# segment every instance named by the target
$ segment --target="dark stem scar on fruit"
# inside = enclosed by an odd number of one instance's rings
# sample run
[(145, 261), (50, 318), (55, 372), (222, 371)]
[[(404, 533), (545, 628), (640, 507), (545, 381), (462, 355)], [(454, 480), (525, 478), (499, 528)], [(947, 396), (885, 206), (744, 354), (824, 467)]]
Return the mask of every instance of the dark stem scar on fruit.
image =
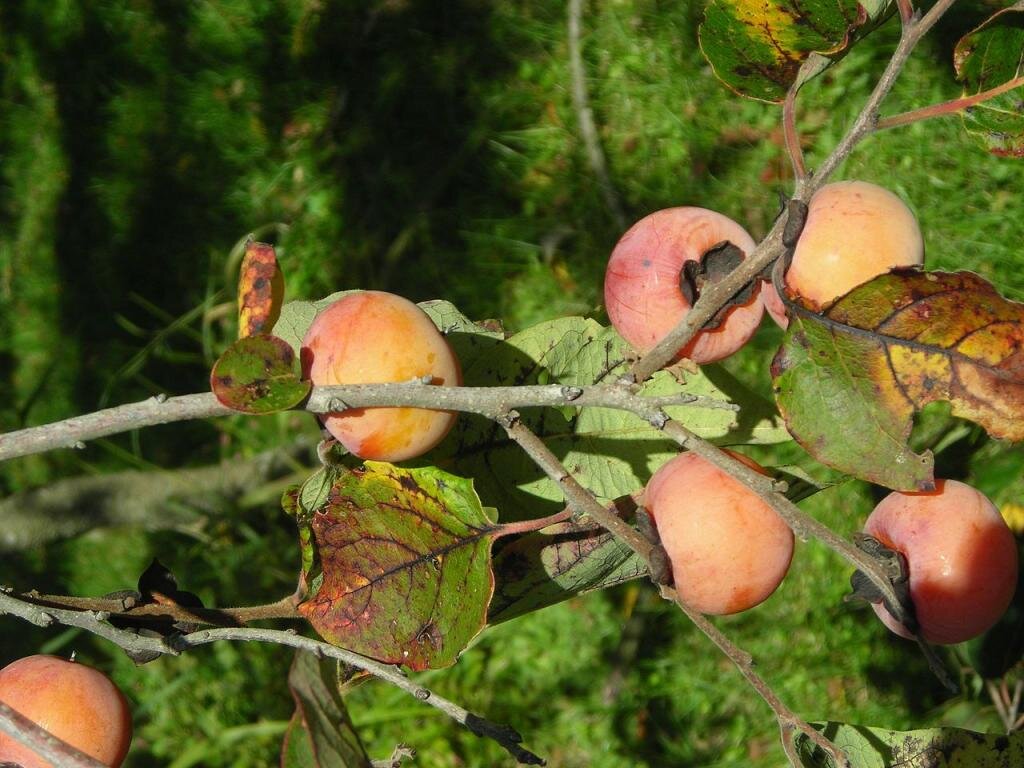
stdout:
[(649, 574), (652, 582), (659, 586), (672, 584), (672, 576), (671, 563), (666, 551), (661, 544), (659, 533), (649, 512), (642, 506), (637, 506), (635, 514), (635, 519), (638, 530), (652, 545), (649, 555)]
[(887, 611), (912, 633), (916, 634), (919, 627), (916, 617), (916, 613), (909, 589), (909, 568), (906, 558), (903, 554), (888, 547), (877, 539), (867, 534), (857, 532), (854, 536), (855, 545), (862, 551), (879, 562), (886, 574), (899, 601), (899, 606), (893, 606), (866, 574), (859, 570), (855, 571), (850, 578), (852, 592), (843, 599), (847, 601), (863, 601), (871, 603), (883, 602)]
[[(729, 241), (723, 241), (714, 245), (703, 254), (699, 260), (687, 260), (680, 271), (679, 282), (681, 293), (691, 307), (696, 303), (706, 286), (719, 282), (739, 266), (744, 257), (744, 252), (737, 246)], [(748, 304), (756, 288), (756, 281), (752, 281), (732, 296), (704, 325), (704, 329), (714, 330), (721, 326), (729, 312), (734, 306)]]

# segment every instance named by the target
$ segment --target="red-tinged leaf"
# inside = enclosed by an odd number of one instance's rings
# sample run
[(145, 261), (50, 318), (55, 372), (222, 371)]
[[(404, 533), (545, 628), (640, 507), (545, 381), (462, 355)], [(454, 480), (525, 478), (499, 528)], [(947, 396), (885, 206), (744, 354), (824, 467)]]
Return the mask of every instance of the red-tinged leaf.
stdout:
[(707, 5), (699, 33), (700, 46), (719, 79), (740, 95), (771, 102), (782, 102), (788, 89), (797, 79), (801, 65), (812, 56), (815, 62), (813, 75), (819, 74), (886, 15), (892, 5), (884, 0), (737, 0), (711, 0)]
[(647, 571), (642, 561), (627, 547), (600, 527), (578, 523), (563, 523), (519, 538), (502, 547), (494, 559), (496, 586), (488, 617), (488, 624), (496, 624), (588, 592), (613, 586), (646, 575)]
[(355, 730), (338, 687), (338, 663), (329, 659), (319, 659), (311, 652), (297, 651), (287, 680), (297, 709), (285, 733), (281, 756), (281, 768), (371, 768), (372, 764)]
[(296, 372), (294, 351), (286, 342), (274, 336), (257, 335), (237, 340), (225, 351), (214, 365), (211, 375), (211, 389), (219, 401), (229, 408), (250, 414), (266, 414), (289, 409), (303, 401), (310, 394), (311, 382), (301, 380)]
[(933, 462), (930, 453), (916, 455), (907, 445), (914, 412), (935, 401), (950, 401), (953, 414), (976, 422), (997, 438), (1024, 440), (1024, 304), (1004, 300), (991, 285), (973, 273), (932, 273), (907, 271), (885, 274), (851, 291), (819, 315), (794, 305), (790, 307), (794, 318), (772, 366), (777, 401), (791, 434), (820, 462), (895, 490), (926, 490), (933, 486)]
[(283, 275), (278, 264), (274, 246), (249, 240), (246, 246), (246, 250), (241, 266), (238, 289), (239, 325), (238, 336), (242, 338), (270, 332), (277, 320), (283, 303), (284, 287)]
[(965, 128), (994, 154), (1024, 158), (1024, 2), (1018, 2), (1012, 6), (998, 11), (960, 40), (954, 49), (954, 65), (957, 77), (964, 85), (964, 96), (971, 96), (1008, 84), (1016, 87), (961, 112)]
[(367, 462), (364, 469), (342, 473), (332, 486), (325, 505), (313, 513), (310, 523), (315, 538), (322, 575), (315, 592), (298, 608), (324, 640), (387, 663), (403, 664), (415, 670), (449, 666), (483, 627), (494, 585), (490, 559), (491, 544), (498, 529), (475, 493), (472, 482), (431, 467), (407, 470), (381, 463)]

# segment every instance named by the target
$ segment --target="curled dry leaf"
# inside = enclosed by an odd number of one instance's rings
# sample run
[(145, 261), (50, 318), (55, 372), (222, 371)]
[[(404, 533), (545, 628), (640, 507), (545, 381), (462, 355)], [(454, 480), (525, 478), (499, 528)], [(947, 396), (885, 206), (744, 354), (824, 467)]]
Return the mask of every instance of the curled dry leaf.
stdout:
[(239, 322), (239, 339), (257, 334), (270, 332), (279, 317), (284, 295), (284, 279), (278, 264), (274, 246), (249, 240), (240, 270), (238, 290)]

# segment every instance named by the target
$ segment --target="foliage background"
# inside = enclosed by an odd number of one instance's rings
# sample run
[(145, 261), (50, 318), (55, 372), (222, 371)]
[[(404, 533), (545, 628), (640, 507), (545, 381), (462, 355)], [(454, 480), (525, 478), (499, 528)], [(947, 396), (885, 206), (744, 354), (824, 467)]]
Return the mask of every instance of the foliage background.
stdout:
[[(600, 314), (603, 263), (622, 230), (606, 208), (585, 155), (570, 94), (564, 1), (549, 0), (182, 0), (24, 0), (0, 5), (0, 427), (8, 431), (154, 395), (204, 390), (210, 364), (233, 334), (232, 294), (241, 241), (249, 231), (278, 244), (291, 298), (314, 298), (347, 287), (388, 289), (418, 300), (444, 296), (473, 318), (501, 317), (510, 330), (562, 314)], [(454, 669), (424, 676), (441, 693), (524, 732), (529, 746), (557, 766), (769, 766), (781, 762), (772, 716), (705, 639), (639, 584), (563, 604), (489, 630)], [(722, 211), (762, 236), (790, 182), (776, 107), (738, 99), (713, 78), (695, 43), (701, 4), (645, 0), (593, 0), (583, 16), (587, 85), (615, 186), (630, 220), (670, 205), (697, 204)], [(964, 696), (950, 699), (932, 679), (913, 645), (893, 638), (868, 615), (842, 604), (849, 569), (814, 542), (799, 547), (794, 568), (780, 592), (758, 610), (719, 623), (753, 654), (784, 699), (805, 717), (909, 728), (940, 722), (995, 729), (998, 723), (973, 677)], [(274, 503), (286, 478), (178, 504), (174, 514), (25, 549), (6, 547), (0, 518), (0, 584), (87, 596), (131, 586), (154, 555), (175, 570), (183, 586), (217, 605), (270, 601), (293, 589), (298, 557), (292, 527)], [(38, 631), (5, 617), (0, 632), (0, 663), (31, 652), (71, 653), (111, 671), (135, 704), (138, 734), (128, 765), (264, 766), (272, 764), (290, 709), (285, 650), (224, 645), (136, 668), (111, 647), (75, 632)], [(905, 197), (920, 217), (931, 268), (970, 268), (990, 278), (1011, 298), (1024, 299), (1024, 219), (1019, 212), (1024, 165), (985, 155), (951, 118), (876, 135), (854, 153), (839, 175), (879, 182)], [(176, 471), (316, 437), (311, 418), (284, 416), (166, 426), (0, 466), (0, 489), (4, 497), (63, 478), (139, 471), (150, 484)], [(353, 717), (376, 757), (401, 740), (417, 748), (422, 766), (498, 765), (503, 755), (397, 691), (370, 682), (349, 697)], [(890, 23), (802, 93), (800, 113), (811, 167), (834, 145), (883, 66), (898, 34)], [(919, 439), (942, 446), (940, 472), (980, 482), (1001, 503), (1024, 503), (1021, 449), (998, 445), (937, 413)], [(958, 95), (950, 64), (952, 47), (986, 4), (960, 3), (922, 45), (894, 91), (887, 110), (900, 111)], [(850, 482), (805, 501), (806, 508), (846, 534), (856, 529), (872, 503), (872, 489)], [(767, 365), (780, 333), (766, 324), (750, 349), (725, 364), (753, 388), (767, 392)], [(787, 446), (759, 453), (767, 463), (785, 464), (798, 454)], [(72, 510), (91, 528), (92, 501), (82, 498)]]

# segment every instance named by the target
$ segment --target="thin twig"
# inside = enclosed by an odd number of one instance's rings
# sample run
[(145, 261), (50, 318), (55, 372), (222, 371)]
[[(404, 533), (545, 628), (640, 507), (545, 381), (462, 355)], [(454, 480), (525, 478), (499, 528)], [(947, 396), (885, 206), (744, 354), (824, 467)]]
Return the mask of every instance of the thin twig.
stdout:
[(783, 116), (782, 123), (786, 149), (792, 165), (795, 179), (800, 183), (808, 177), (796, 121), (796, 99), (802, 82), (799, 75), (787, 92), (783, 105)]
[(77, 627), (102, 637), (128, 652), (177, 655), (192, 648), (222, 640), (264, 642), (307, 650), (322, 656), (337, 659), (389, 683), (443, 712), (478, 735), (495, 740), (523, 764), (541, 765), (544, 761), (520, 746), (522, 738), (515, 730), (507, 726), (491, 723), (409, 679), (395, 666), (384, 664), (321, 641), (301, 636), (292, 631), (242, 627), (233, 627), (202, 630), (185, 635), (162, 637), (138, 634), (131, 630), (117, 628), (106, 622), (110, 614), (93, 611), (78, 611), (52, 607), (43, 607), (21, 600), (0, 588), (0, 613), (16, 616), (39, 626), (47, 626), (54, 623)]
[(959, 98), (879, 119), (876, 126), (877, 131), (909, 124), (936, 117), (951, 115), (972, 107), (1019, 87), (1024, 86), (1024, 76), (1018, 76), (1000, 85), (973, 95)]
[(410, 679), (396, 666), (383, 664), (330, 644), (286, 631), (250, 628), (221, 628), (201, 631), (173, 638), (172, 643), (180, 651), (219, 641), (240, 641), (270, 643), (310, 651), (320, 656), (336, 659), (366, 672), (397, 687), (419, 700), (436, 708), (477, 735), (494, 740), (504, 748), (521, 764), (544, 765), (544, 760), (521, 746), (522, 736), (509, 726), (489, 722)]
[(52, 764), (61, 768), (105, 768), (106, 764), (95, 759), (55, 736), (3, 702), (0, 702), (0, 731), (28, 747), (40, 757), (44, 758)]
[(985, 682), (988, 693), (1007, 732), (1011, 730), (1014, 721), (1010, 718), (1006, 708), (1006, 703), (1002, 694), (992, 679)]
[(795, 749), (793, 738), (797, 731), (804, 733), (808, 739), (832, 756), (837, 768), (850, 768), (850, 762), (846, 755), (833, 743), (786, 706), (770, 686), (754, 669), (754, 662), (751, 656), (737, 646), (704, 615), (690, 608), (681, 598), (676, 590), (663, 586), (660, 591), (665, 599), (674, 602), (687, 616), (733, 663), (742, 675), (772, 710), (778, 722), (785, 751), (793, 766), (799, 768), (801, 763)]
[(583, 0), (568, 0), (568, 42), (573, 101), (582, 138), (585, 146), (590, 167), (596, 177), (607, 207), (619, 229), (624, 230), (626, 226), (626, 220), (620, 200), (611, 180), (606, 159), (600, 141), (589, 102), (586, 85), (586, 77), (580, 40), (581, 36), (581, 21)]
[[(579, 484), (537, 435), (520, 422), (515, 413), (510, 413), (500, 420), (509, 435), (563, 491), (568, 504), (580, 514), (586, 514), (603, 526), (644, 560), (650, 570), (654, 545), (636, 531), (600, 504), (591, 492)], [(734, 644), (704, 616), (685, 605), (674, 589), (661, 587), (662, 596), (676, 603), (701, 631), (721, 649), (772, 709), (778, 722), (787, 754), (792, 761), (794, 753), (791, 739), (794, 729), (805, 733), (809, 739), (832, 755), (838, 767), (848, 768), (849, 762), (841, 750), (785, 706), (767, 683), (754, 671), (752, 658)], [(800, 762), (793, 762), (797, 768)]]
[(911, 0), (896, 0), (899, 10), (902, 23), (906, 24), (912, 21), (914, 14), (914, 9)]
[[(611, 384), (586, 387), (548, 385), (481, 387), (447, 387), (429, 386), (422, 383), (391, 383), (315, 387), (301, 409), (314, 413), (327, 413), (347, 408), (385, 406), (407, 406), (486, 414), (509, 408), (566, 406), (581, 407), (599, 407), (630, 410), (639, 396)], [(164, 398), (156, 397), (139, 402), (115, 407), (41, 426), (0, 434), (0, 461), (61, 448), (83, 448), (86, 441), (139, 428), (193, 419), (206, 419), (238, 413), (220, 403), (211, 392)], [(650, 402), (661, 407), (685, 405), (713, 409), (738, 410), (735, 404), (713, 398), (685, 393), (651, 397)]]
[(938, 0), (924, 16), (916, 20), (912, 19), (904, 23), (900, 39), (891, 58), (852, 126), (815, 173), (815, 187), (824, 182), (846, 158), (859, 142), (876, 129), (881, 105), (891, 90), (914, 48), (920, 40), (953, 4), (956, 0)]
[(558, 484), (564, 495), (567, 503), (577, 515), (586, 514), (641, 557), (645, 562), (649, 562), (653, 545), (634, 528), (609, 509), (600, 504), (590, 491), (581, 485), (540, 438), (521, 422), (514, 410), (496, 418), (512, 440), (518, 444), (545, 473), (551, 479)]

